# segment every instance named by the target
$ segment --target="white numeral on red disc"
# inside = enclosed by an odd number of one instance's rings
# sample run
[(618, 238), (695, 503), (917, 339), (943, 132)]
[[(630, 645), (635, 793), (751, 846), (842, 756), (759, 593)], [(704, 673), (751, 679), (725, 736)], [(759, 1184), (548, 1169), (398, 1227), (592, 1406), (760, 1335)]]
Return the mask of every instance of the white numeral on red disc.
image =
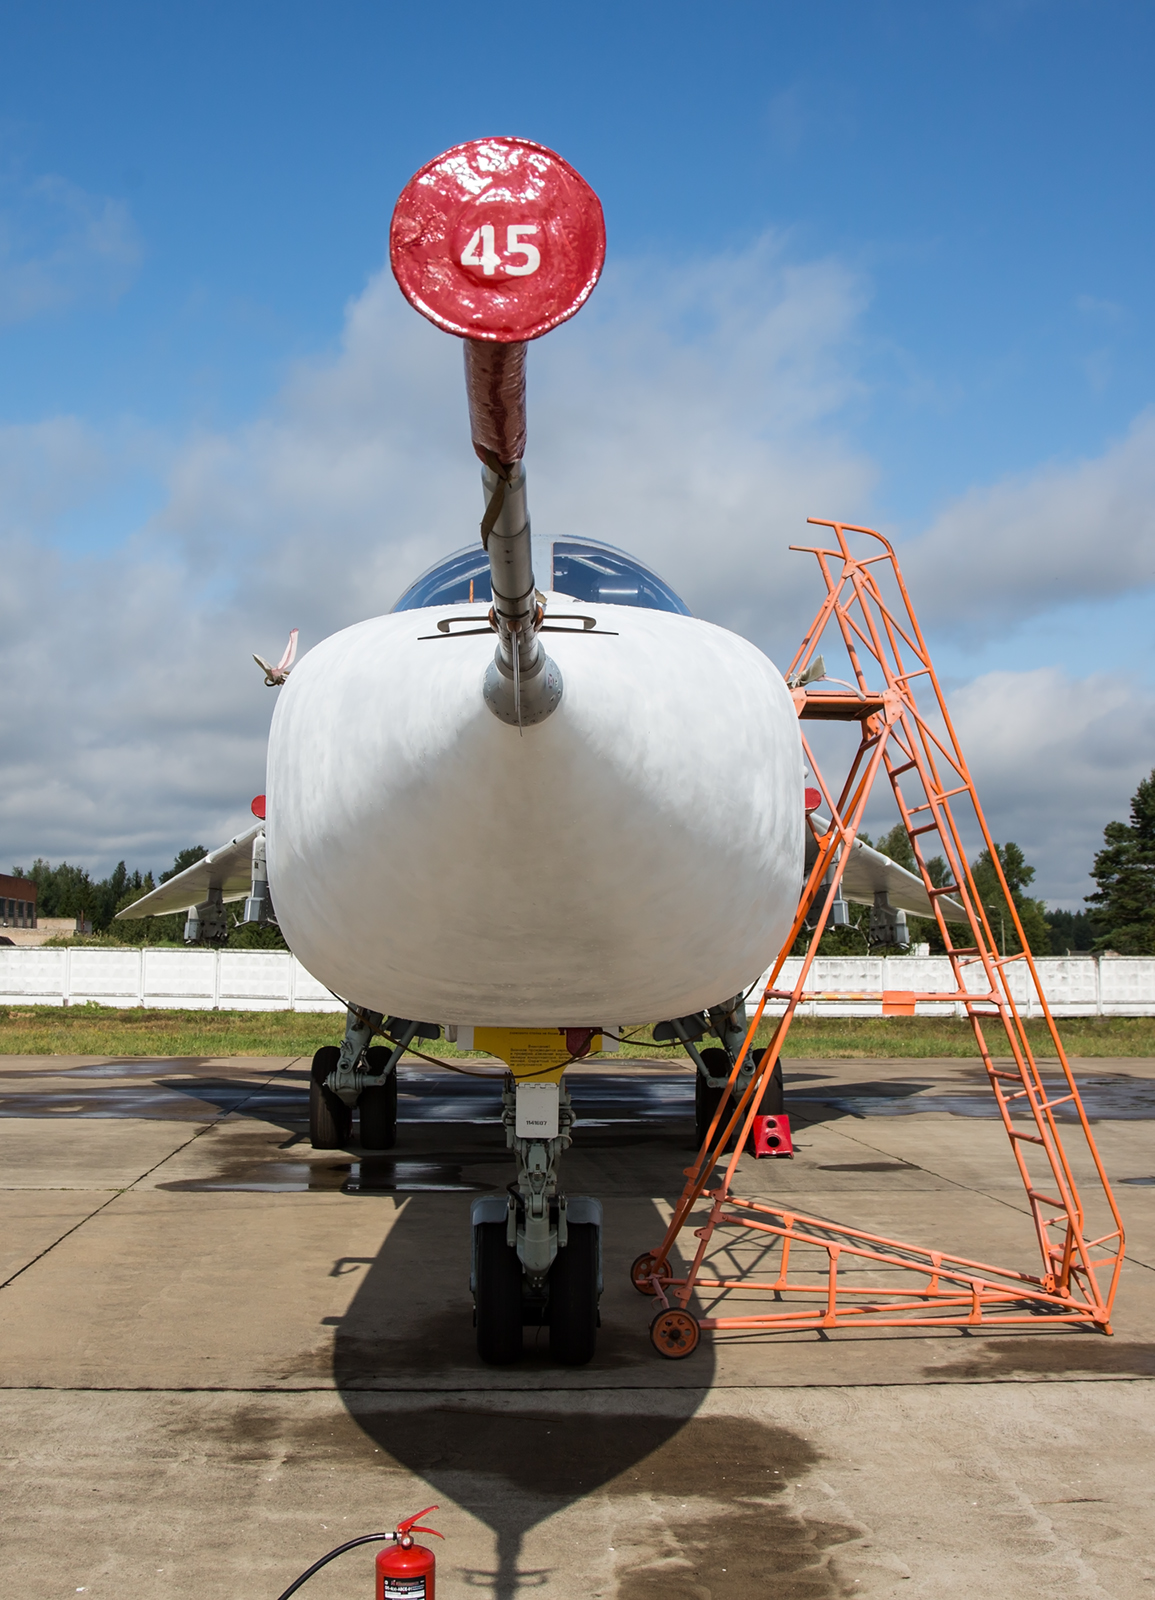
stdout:
[(506, 231), (506, 257), (522, 257), (520, 262), (505, 260), (496, 253), (494, 224), (484, 224), (475, 230), (460, 258), (461, 265), (479, 268), (488, 277), (500, 268), (509, 276), (528, 276), (537, 271), (541, 263), (540, 251), (535, 245), (524, 241), (522, 235), (538, 232), (539, 223), (510, 224)]
[(507, 260), (505, 270), (512, 276), (529, 276), (539, 268), (541, 260), (540, 252), (535, 245), (526, 243), (521, 238), (521, 234), (536, 233), (539, 225), (535, 223), (517, 225), (510, 225), (507, 229), (507, 238), (506, 255), (521, 255), (525, 258), (523, 264), (515, 265)]

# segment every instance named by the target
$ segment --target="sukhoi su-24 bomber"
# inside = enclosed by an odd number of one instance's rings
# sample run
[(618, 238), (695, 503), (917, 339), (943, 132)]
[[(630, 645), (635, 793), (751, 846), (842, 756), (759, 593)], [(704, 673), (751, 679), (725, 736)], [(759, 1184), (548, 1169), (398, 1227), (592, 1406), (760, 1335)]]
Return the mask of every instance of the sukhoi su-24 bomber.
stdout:
[[(803, 759), (795, 704), (779, 670), (747, 639), (696, 617), (658, 575), (613, 543), (531, 533), (524, 464), (527, 345), (576, 313), (596, 285), (606, 247), (601, 207), (591, 187), (558, 155), (528, 140), (501, 137), (462, 144), (424, 166), (404, 189), (391, 220), (391, 263), (401, 290), (417, 310), (463, 344), (472, 444), (482, 466), (481, 540), (448, 556), (414, 581), (388, 614), (345, 628), (294, 660), (296, 638), (266, 680), (281, 687), (269, 734), (266, 796), (256, 825), (121, 913), (128, 918), (186, 910), (189, 942), (224, 940), (227, 902), (244, 900), (244, 921), (275, 920), (300, 962), (349, 1006), (343, 1043), (318, 1051), (311, 1074), (310, 1129), (314, 1146), (333, 1149), (349, 1141), (356, 1114), (362, 1149), (389, 1149), (396, 1139), (398, 1063), (409, 1044), (445, 1033), (461, 1048), (485, 1049), (507, 1062), (503, 1121), (517, 1170), (507, 1194), (474, 1202), (473, 1284), (480, 1355), (494, 1362), (518, 1357), (524, 1324), (546, 1324), (556, 1359), (581, 1365), (595, 1353), (602, 1211), (597, 1198), (565, 1195), (560, 1173), (574, 1124), (564, 1068), (592, 1051), (614, 1048), (623, 1025), (657, 1021), (656, 1037), (685, 1042), (697, 1068), (698, 1134), (707, 1126), (746, 1031), (745, 991), (776, 955), (798, 908), (808, 842)], [(846, 897), (929, 914), (922, 881), (861, 845), (842, 877)], [(762, 1109), (781, 1111), (781, 1075), (769, 1082)]]

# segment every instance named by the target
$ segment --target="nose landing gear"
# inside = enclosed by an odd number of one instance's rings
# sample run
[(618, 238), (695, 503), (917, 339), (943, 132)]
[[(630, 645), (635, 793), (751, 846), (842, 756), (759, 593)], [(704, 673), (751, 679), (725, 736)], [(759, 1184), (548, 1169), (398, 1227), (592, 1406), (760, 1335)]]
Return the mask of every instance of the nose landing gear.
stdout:
[(594, 1029), (521, 1030), (475, 1029), (467, 1034), (470, 1044), (499, 1052), (512, 1064), (503, 1089), (503, 1119), (507, 1145), (517, 1156), (517, 1176), (505, 1197), (489, 1196), (473, 1202), (473, 1291), (478, 1354), (487, 1362), (507, 1363), (521, 1356), (525, 1326), (547, 1327), (551, 1357), (564, 1365), (585, 1365), (595, 1354), (602, 1282), (601, 1245), (602, 1208), (599, 1200), (559, 1193), (558, 1170), (561, 1153), (570, 1146), (574, 1114), (563, 1076), (565, 1067), (580, 1056), (601, 1048), (602, 1039)]
[(562, 1205), (566, 1220), (559, 1231), (556, 1211), (553, 1232), (565, 1236), (544, 1276), (526, 1272), (516, 1243), (509, 1243), (509, 1234), (517, 1231), (516, 1202), (511, 1194), (508, 1202), (497, 1196), (486, 1196), (473, 1202), (473, 1271), (471, 1276), (478, 1355), (489, 1364), (511, 1364), (523, 1355), (525, 1327), (547, 1327), (549, 1355), (565, 1366), (587, 1365), (595, 1353), (599, 1319), (598, 1304), (602, 1288), (600, 1201), (587, 1197), (571, 1197)]

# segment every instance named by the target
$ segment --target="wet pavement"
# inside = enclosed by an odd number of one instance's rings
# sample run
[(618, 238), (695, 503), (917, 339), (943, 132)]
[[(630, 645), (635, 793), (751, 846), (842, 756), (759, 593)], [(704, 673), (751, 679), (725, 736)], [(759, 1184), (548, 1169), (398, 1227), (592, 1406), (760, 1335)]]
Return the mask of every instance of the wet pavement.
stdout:
[[(664, 1363), (647, 1342), (648, 1305), (628, 1285), (629, 1261), (657, 1242), (693, 1151), (693, 1075), (679, 1062), (621, 1060), (570, 1072), (578, 1126), (563, 1169), (566, 1190), (603, 1198), (606, 1284), (597, 1356), (587, 1369), (558, 1368), (537, 1329), (516, 1368), (484, 1368), (476, 1358), (468, 1295), (470, 1201), (502, 1190), (513, 1174), (499, 1123), (501, 1074), (469, 1078), (414, 1061), (402, 1067), (399, 1142), (392, 1152), (310, 1150), (305, 1060), (131, 1060), (0, 1057), (0, 1404), (5, 1445), (8, 1589), (28, 1600), (78, 1593), (114, 1600), (270, 1599), (331, 1545), (438, 1500), (442, 1600), (477, 1593), (660, 1600), (797, 1600), (858, 1594), (1009, 1599), (1046, 1590), (1087, 1600), (1151, 1593), (1153, 1521), (1146, 1481), (1155, 1425), (1155, 1148), (1143, 1124), (1155, 1106), (1155, 1062), (1086, 1062), (1077, 1069), (1132, 1240), (1111, 1338), (1085, 1333), (854, 1332), (718, 1335), (685, 1362)], [(1036, 1246), (1005, 1136), (974, 1061), (795, 1061), (786, 1069), (796, 1160), (740, 1163), (741, 1191), (892, 1234), (1031, 1269)], [(312, 1600), (371, 1592), (372, 1553), (345, 1556), (303, 1591)]]
[[(142, 1059), (127, 1061), (98, 1060), (67, 1068), (9, 1069), (0, 1074), (0, 1117), (151, 1117), (197, 1121), (217, 1113), (237, 1112), (290, 1126), (307, 1125), (308, 1074), (303, 1066), (285, 1069), (272, 1081), (232, 1074), (215, 1076), (196, 1071), (197, 1063)], [(936, 1114), (983, 1119), (999, 1118), (982, 1067), (971, 1061), (886, 1062), (887, 1076), (857, 1077), (863, 1063), (848, 1061), (836, 1071), (815, 1071), (813, 1062), (785, 1063), (788, 1110), (808, 1121), (844, 1116), (859, 1118)], [(615, 1066), (597, 1065), (571, 1070), (567, 1081), (582, 1128), (659, 1128), (693, 1119), (694, 1078), (682, 1063), (624, 1059)], [(500, 1122), (501, 1073), (497, 1062), (454, 1072), (407, 1062), (399, 1081), (398, 1115), (400, 1123), (452, 1123), (482, 1126)], [(1100, 1060), (1082, 1064), (1077, 1081), (1090, 1120), (1150, 1120), (1155, 1117), (1155, 1080), (1144, 1061), (1133, 1063), (1136, 1070), (1120, 1071)], [(1059, 1121), (1076, 1120), (1071, 1106), (1057, 1108)], [(1044, 1076), (1057, 1095), (1063, 1093), (1058, 1079)], [(925, 1075), (909, 1072), (914, 1064), (924, 1067)], [(6, 1058), (41, 1063), (47, 1058)], [(1028, 1116), (1016, 1107), (1015, 1118)], [(892, 1074), (901, 1064), (905, 1075)]]

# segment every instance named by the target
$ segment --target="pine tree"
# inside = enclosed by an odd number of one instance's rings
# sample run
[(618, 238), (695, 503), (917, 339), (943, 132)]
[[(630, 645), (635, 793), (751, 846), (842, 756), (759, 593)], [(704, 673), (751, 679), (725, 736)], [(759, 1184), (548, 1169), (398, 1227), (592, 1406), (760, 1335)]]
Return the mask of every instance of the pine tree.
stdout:
[(1091, 874), (1098, 887), (1086, 900), (1093, 908), (1095, 927), (1103, 930), (1093, 946), (1097, 950), (1112, 950), (1120, 954), (1155, 954), (1155, 770), (1140, 783), (1131, 803), (1131, 823), (1109, 822), (1104, 830), (1104, 848), (1096, 854)]
[(1092, 920), (1089, 914), (1082, 911), (1074, 912), (1062, 909), (1055, 909), (1046, 911), (1045, 918), (1049, 929), (1052, 954), (1061, 955), (1076, 952), (1087, 952), (1093, 948), (1094, 932)]
[[(1023, 891), (1034, 879), (1035, 869), (1028, 864), (1020, 847), (1010, 841), (1005, 845), (994, 844), (995, 850), (1030, 950), (1035, 954), (1051, 953), (1050, 931), (1045, 919), (1045, 902), (1024, 895)], [(990, 851), (984, 850), (972, 864), (972, 872), (979, 897), (984, 907), (994, 941), (1000, 953), (1009, 955), (1018, 953), (1021, 948)]]
[(176, 855), (172, 868), (160, 874), (160, 884), (166, 882), (203, 858), (209, 853), (202, 844), (185, 848)]

